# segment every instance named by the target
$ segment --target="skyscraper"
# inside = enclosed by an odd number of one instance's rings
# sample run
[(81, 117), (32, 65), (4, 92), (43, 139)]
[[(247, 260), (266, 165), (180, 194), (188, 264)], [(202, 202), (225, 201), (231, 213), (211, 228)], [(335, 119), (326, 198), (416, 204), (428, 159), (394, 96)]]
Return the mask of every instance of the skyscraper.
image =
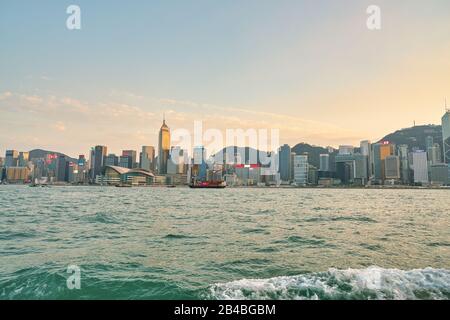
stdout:
[(389, 180), (398, 180), (401, 178), (400, 167), (400, 160), (398, 156), (392, 155), (385, 158), (385, 178)]
[(330, 155), (328, 154), (320, 154), (319, 159), (320, 159), (319, 164), (320, 166), (319, 171), (324, 172), (329, 172), (330, 170)]
[(430, 180), (431, 184), (436, 185), (446, 185), (450, 183), (449, 178), (449, 174), (448, 165), (446, 164), (441, 163), (439, 164), (432, 164), (430, 172), (431, 172), (430, 176)]
[(29, 152), (19, 152), (18, 161), (18, 166), (21, 167), (26, 167), (28, 165), (29, 159)]
[(412, 156), (413, 162), (412, 160), (413, 165), (414, 175), (414, 183), (417, 183), (426, 184), (429, 182), (428, 167), (427, 154), (426, 152), (421, 150), (416, 150), (418, 151), (413, 152)]
[(66, 164), (67, 160), (65, 156), (63, 155), (59, 155), (57, 159), (56, 170), (56, 179), (61, 182), (63, 181), (67, 181), (66, 170)]
[(442, 124), (443, 144), (443, 152), (444, 162), (448, 164), (450, 164), (450, 109), (447, 109), (446, 112), (442, 118)]
[(130, 169), (130, 157), (128, 156), (121, 156), (117, 159), (119, 159), (118, 164), (119, 167), (123, 167), (124, 168)]
[(401, 179), (403, 184), (409, 184), (410, 182), (410, 170), (408, 156), (408, 145), (402, 144), (404, 145), (399, 145), (398, 150), (400, 161)]
[(165, 124), (165, 119), (163, 119), (163, 123), (160, 129), (159, 133), (158, 156), (158, 172), (161, 174), (166, 174), (167, 172), (167, 162), (169, 158), (170, 148), (170, 131), (169, 127)]
[(118, 166), (119, 160), (119, 158), (114, 154), (108, 154), (105, 158), (105, 166)]
[(194, 147), (193, 152), (193, 158), (192, 173), (191, 173), (194, 178), (195, 176), (197, 180), (201, 181), (205, 181), (207, 176), (206, 152), (206, 149), (202, 146), (197, 146), (199, 147)]
[(308, 173), (309, 169), (308, 164), (308, 156), (306, 155), (296, 155), (294, 158), (294, 180), (297, 185), (306, 185), (308, 182)]
[(395, 145), (388, 142), (387, 140), (383, 142), (379, 143), (373, 145), (373, 151), (374, 177), (375, 181), (379, 183), (383, 183), (385, 179), (385, 159), (389, 156), (394, 155)]
[(172, 146), (169, 158), (167, 165), (167, 174), (183, 174), (185, 170), (185, 161), (184, 150), (180, 149), (182, 148), (178, 146)]
[(149, 171), (153, 171), (155, 166), (155, 148), (152, 146), (143, 146), (140, 155), (140, 163), (139, 161), (140, 168)]
[(18, 164), (18, 160), (19, 152), (16, 150), (6, 150), (5, 157), (5, 168), (12, 167), (16, 167)]
[(105, 146), (97, 146), (91, 150), (91, 182), (95, 182), (97, 176), (99, 176), (102, 174), (103, 168), (105, 164), (105, 160), (107, 152), (107, 147)]
[(291, 149), (289, 145), (285, 144), (285, 145), (281, 146), (279, 150), (279, 167), (280, 177), (282, 181), (291, 181)]
[(430, 163), (430, 166), (435, 164), (442, 163), (442, 159), (441, 148), (439, 144), (438, 143), (434, 143), (433, 146), (428, 148), (427, 150), (429, 163)]
[(352, 184), (365, 185), (368, 180), (368, 171), (367, 166), (368, 162), (367, 159), (368, 157), (359, 153), (353, 154), (340, 154), (335, 157), (336, 169), (336, 176), (340, 179), (342, 184)]
[(128, 163), (125, 167), (125, 165), (122, 166), (130, 169), (135, 168), (136, 168), (136, 160), (137, 152), (134, 150), (123, 150), (122, 152), (121, 161), (125, 161), (124, 158), (126, 158), (128, 159)]
[(75, 177), (74, 178), (74, 182), (79, 183), (83, 183), (87, 182), (88, 178), (88, 163), (84, 155), (79, 155), (77, 163), (77, 168), (76, 172), (74, 172)]
[(373, 175), (372, 168), (372, 157), (371, 142), (367, 140), (365, 140), (360, 142), (360, 153), (365, 156), (367, 157), (367, 166), (368, 170), (367, 174), (369, 178)]

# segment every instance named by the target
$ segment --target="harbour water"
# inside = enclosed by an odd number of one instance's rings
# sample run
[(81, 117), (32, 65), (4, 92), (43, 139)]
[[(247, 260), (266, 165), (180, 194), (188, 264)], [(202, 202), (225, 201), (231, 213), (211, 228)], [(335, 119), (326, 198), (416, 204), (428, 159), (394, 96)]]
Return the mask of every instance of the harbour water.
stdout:
[[(0, 186), (0, 299), (450, 299), (450, 190), (256, 189), (193, 190), (188, 188), (146, 188), (68, 187), (30, 188), (26, 186)], [(81, 288), (70, 290), (65, 283), (70, 275), (67, 271), (69, 264), (81, 268)]]

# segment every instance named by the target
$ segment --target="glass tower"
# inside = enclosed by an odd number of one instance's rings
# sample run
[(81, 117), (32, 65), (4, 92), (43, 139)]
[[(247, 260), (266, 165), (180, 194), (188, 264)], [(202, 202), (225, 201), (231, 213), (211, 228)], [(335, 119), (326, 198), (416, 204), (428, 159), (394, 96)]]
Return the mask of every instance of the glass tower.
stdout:
[(450, 110), (448, 109), (447, 108), (446, 112), (442, 118), (442, 124), (443, 144), (443, 148), (444, 162), (448, 164), (450, 164)]

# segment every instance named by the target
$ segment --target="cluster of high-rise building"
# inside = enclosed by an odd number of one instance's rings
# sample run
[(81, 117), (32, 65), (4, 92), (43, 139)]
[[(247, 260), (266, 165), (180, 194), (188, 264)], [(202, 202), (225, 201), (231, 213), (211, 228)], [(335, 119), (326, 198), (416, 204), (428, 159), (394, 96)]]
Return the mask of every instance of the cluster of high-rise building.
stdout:
[(309, 162), (309, 154), (298, 155), (290, 152), (290, 148), (287, 144), (280, 149), (280, 178), (282, 182), (301, 186), (314, 185), (331, 186), (336, 185), (352, 185), (356, 186), (375, 185), (450, 185), (450, 164), (444, 163), (440, 152), (436, 152), (436, 144), (427, 151), (417, 149), (409, 150), (407, 145), (396, 145), (387, 141), (372, 144), (368, 141), (362, 141), (359, 147), (344, 146), (336, 150), (332, 149), (330, 153), (320, 154), (320, 164), (318, 168)]
[[(121, 154), (108, 153), (108, 147), (99, 145), (92, 148), (88, 159), (82, 154), (75, 160), (62, 154), (23, 152), (15, 150), (7, 150), (4, 158), (0, 158), (0, 179), (9, 183), (60, 183), (114, 185), (188, 184), (194, 181), (225, 181), (229, 185), (239, 186), (260, 185), (291, 185), (300, 186), (319, 185), (323, 186), (346, 185), (362, 186), (369, 185), (450, 185), (450, 110), (442, 118), (442, 141), (434, 141), (433, 135), (426, 137), (425, 150), (410, 148), (407, 144), (396, 145), (388, 141), (374, 143), (362, 140), (359, 146), (343, 145), (336, 149), (329, 147), (328, 152), (320, 154), (319, 159), (313, 162), (309, 154), (295, 154), (289, 145), (282, 145), (277, 152), (260, 152), (248, 147), (227, 147), (217, 154), (207, 157), (204, 146), (195, 146), (191, 157), (186, 149), (176, 146), (171, 146), (170, 129), (164, 120), (159, 132), (157, 154), (154, 146), (142, 146), (139, 154), (134, 150), (123, 150)], [(273, 160), (267, 164), (259, 157), (269, 157)]]
[(426, 149), (422, 150), (418, 148), (409, 148), (407, 144), (396, 145), (388, 141), (383, 141), (373, 144), (369, 141), (362, 141), (358, 147), (343, 145), (337, 150), (330, 148), (328, 153), (320, 154), (319, 167), (314, 166), (311, 162), (308, 154), (299, 155), (291, 152), (290, 146), (284, 145), (279, 150), (279, 171), (282, 182), (301, 186), (310, 185), (356, 185), (360, 186), (369, 185), (450, 185), (450, 111), (446, 111), (442, 119), (442, 145), (435, 141), (433, 136), (427, 136), (425, 141)]

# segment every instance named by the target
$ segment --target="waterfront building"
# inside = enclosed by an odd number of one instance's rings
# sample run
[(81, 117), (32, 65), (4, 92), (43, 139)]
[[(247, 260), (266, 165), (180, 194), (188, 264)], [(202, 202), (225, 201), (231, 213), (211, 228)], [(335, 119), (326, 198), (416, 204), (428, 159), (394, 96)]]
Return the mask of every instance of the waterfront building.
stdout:
[(68, 178), (66, 173), (67, 167), (66, 169), (67, 161), (66, 156), (64, 155), (59, 155), (57, 159), (56, 170), (56, 180), (60, 182), (67, 181), (68, 181)]
[(6, 170), (6, 180), (10, 183), (24, 183), (28, 181), (30, 176), (31, 170), (27, 167), (7, 167)]
[(319, 176), (318, 175), (318, 170), (315, 166), (311, 165), (308, 165), (308, 184), (313, 185), (318, 185)]
[(285, 144), (286, 145), (281, 146), (279, 150), (279, 167), (280, 179), (287, 182), (292, 180), (291, 171), (291, 148), (289, 145)]
[(366, 185), (368, 182), (369, 178), (368, 171), (369, 173), (368, 166), (368, 156), (359, 153), (355, 153), (353, 157), (355, 161), (355, 169), (354, 184), (359, 185)]
[(165, 119), (163, 119), (163, 123), (160, 129), (159, 133), (158, 156), (158, 170), (159, 174), (166, 174), (167, 172), (167, 163), (169, 158), (170, 146), (170, 130), (168, 126), (166, 124)]
[(207, 175), (206, 151), (206, 149), (202, 146), (197, 146), (199, 147), (194, 147), (193, 152), (193, 163), (191, 169), (191, 178), (192, 178), (199, 181), (206, 181)]
[(398, 150), (399, 157), (400, 161), (400, 168), (401, 180), (403, 184), (409, 184), (411, 180), (410, 177), (411, 176), (410, 171), (411, 173), (409, 162), (409, 158), (408, 153), (409, 155), (408, 149), (408, 145), (402, 144), (404, 145), (399, 145)]
[(308, 156), (306, 155), (296, 155), (294, 158), (294, 183), (297, 185), (303, 186), (307, 185), (308, 181), (308, 174), (309, 170), (308, 166)]
[(400, 180), (401, 176), (400, 167), (400, 159), (398, 156), (392, 155), (385, 158), (385, 179), (388, 180)]
[(444, 162), (448, 164), (450, 164), (450, 109), (447, 109), (446, 112), (442, 118), (442, 125), (443, 145), (443, 154)]
[(389, 156), (394, 155), (395, 151), (395, 145), (385, 140), (384, 142), (373, 144), (373, 163), (374, 179), (374, 183), (383, 184), (385, 179), (385, 159)]
[(136, 161), (137, 153), (135, 150), (123, 150), (122, 153), (122, 157), (124, 158), (128, 158), (128, 165), (125, 167), (130, 169), (134, 168), (137, 168), (138, 165)]
[(123, 184), (139, 186), (142, 185), (150, 185), (154, 183), (155, 178), (154, 174), (148, 171), (141, 169), (136, 168), (132, 169), (122, 167), (112, 166), (105, 166), (105, 174), (97, 179), (97, 183), (101, 184), (110, 185), (119, 185)]
[(36, 179), (40, 180), (40, 179), (49, 177), (48, 176), (48, 167), (45, 158), (35, 158), (31, 160), (33, 167), (33, 181)]
[(319, 171), (324, 172), (329, 172), (330, 170), (330, 155), (328, 154), (320, 154), (319, 158), (319, 162), (320, 168), (319, 166)]
[(154, 171), (155, 167), (155, 148), (152, 146), (142, 146), (142, 150), (140, 154), (140, 158), (139, 165), (140, 168), (149, 171)]
[(14, 167), (18, 166), (18, 162), (19, 152), (16, 150), (6, 150), (5, 157), (5, 165), (3, 165), (7, 168), (10, 167)]
[(128, 156), (120, 156), (119, 159), (118, 166), (121, 167), (129, 169), (131, 169), (131, 158)]
[(239, 184), (248, 186), (257, 185), (262, 182), (261, 177), (261, 171), (262, 169), (260, 165), (256, 164), (239, 164), (235, 165), (235, 173)]
[(119, 162), (119, 157), (114, 154), (108, 154), (105, 158), (105, 166), (118, 166)]
[(87, 182), (88, 182), (88, 162), (86, 159), (84, 155), (79, 155), (78, 160), (73, 173), (74, 175), (72, 183), (83, 184)]
[(178, 174), (170, 175), (172, 174), (168, 174), (164, 176), (165, 178), (165, 184), (170, 185), (187, 185), (189, 180), (187, 174)]
[(85, 166), (87, 165), (87, 161), (85, 155), (79, 155), (77, 163), (78, 166)]
[(29, 158), (29, 152), (19, 152), (18, 161), (17, 160), (19, 168), (20, 167), (24, 167), (28, 166)]
[(78, 172), (77, 168), (77, 164), (71, 161), (66, 161), (65, 180), (66, 181), (70, 183), (74, 183), (75, 181), (76, 173)]
[(101, 176), (105, 164), (105, 160), (107, 153), (107, 148), (106, 146), (102, 146), (98, 145), (91, 149), (91, 158), (90, 162), (91, 168), (91, 175), (90, 177), (92, 182), (95, 182), (97, 176)]
[(412, 153), (412, 163), (414, 174), (414, 183), (419, 184), (428, 184), (429, 182), (428, 169), (427, 152), (421, 150), (417, 150)]
[(368, 163), (368, 157), (359, 153), (353, 154), (340, 154), (336, 155), (335, 159), (336, 167), (336, 177), (341, 180), (341, 184), (348, 184), (365, 185), (368, 180), (368, 171), (367, 167)]
[(168, 162), (167, 165), (167, 174), (175, 175), (176, 174), (184, 174), (185, 172), (185, 160), (184, 151), (186, 150), (182, 150), (181, 147), (177, 146), (172, 146), (171, 149)]
[(295, 152), (291, 152), (291, 158), (290, 167), (291, 177), (291, 181), (294, 180), (294, 159), (296, 155), (296, 153)]
[(372, 165), (372, 156), (371, 143), (369, 140), (365, 140), (360, 142), (360, 152), (362, 155), (367, 157), (367, 170), (368, 170), (367, 174), (368, 178), (371, 178), (373, 174)]
[(436, 185), (446, 185), (450, 184), (449, 177), (450, 179), (449, 172), (449, 166), (446, 164), (440, 163), (442, 164), (435, 164), (431, 165), (431, 171), (430, 169), (431, 174), (430, 178), (431, 184)]
[(441, 148), (439, 144), (438, 143), (434, 143), (432, 146), (427, 149), (428, 157), (428, 158), (430, 165), (435, 164), (442, 163), (442, 157)]

